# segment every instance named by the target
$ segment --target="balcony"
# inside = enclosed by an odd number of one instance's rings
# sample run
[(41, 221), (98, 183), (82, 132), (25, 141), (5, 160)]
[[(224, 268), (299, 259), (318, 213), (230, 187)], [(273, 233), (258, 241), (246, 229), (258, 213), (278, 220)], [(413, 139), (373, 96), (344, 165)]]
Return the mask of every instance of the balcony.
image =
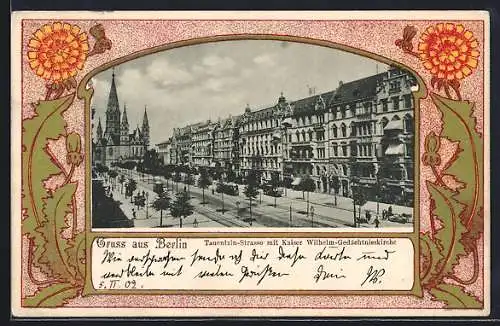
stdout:
[(297, 142), (293, 142), (289, 144), (293, 147), (296, 146), (312, 146), (312, 141), (299, 141)]
[(397, 87), (395, 88), (390, 88), (388, 92), (389, 94), (393, 94), (401, 92), (401, 87)]

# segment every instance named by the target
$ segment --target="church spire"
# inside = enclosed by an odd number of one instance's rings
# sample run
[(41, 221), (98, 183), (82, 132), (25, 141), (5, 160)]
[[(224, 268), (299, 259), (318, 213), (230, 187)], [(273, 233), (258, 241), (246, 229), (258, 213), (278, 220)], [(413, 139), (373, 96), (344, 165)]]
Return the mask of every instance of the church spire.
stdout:
[(122, 125), (125, 125), (125, 123), (128, 127), (128, 120), (126, 108), (126, 104), (125, 102), (124, 107), (122, 118)]
[(101, 118), (99, 117), (97, 129), (97, 138), (98, 140), (102, 138), (103, 132), (101, 122)]
[(117, 146), (119, 144), (120, 134), (120, 118), (121, 112), (120, 112), (118, 99), (115, 80), (115, 74), (113, 69), (111, 85), (108, 100), (106, 114), (106, 126), (105, 135), (106, 137), (110, 136), (114, 141)]
[(145, 106), (143, 119), (142, 128), (142, 134), (144, 138), (144, 144), (146, 148), (149, 147), (149, 123), (147, 113), (147, 107)]
[(115, 78), (115, 72), (113, 67), (111, 86), (108, 99), (108, 105), (107, 107), (108, 111), (118, 111), (119, 109), (119, 105), (116, 87)]

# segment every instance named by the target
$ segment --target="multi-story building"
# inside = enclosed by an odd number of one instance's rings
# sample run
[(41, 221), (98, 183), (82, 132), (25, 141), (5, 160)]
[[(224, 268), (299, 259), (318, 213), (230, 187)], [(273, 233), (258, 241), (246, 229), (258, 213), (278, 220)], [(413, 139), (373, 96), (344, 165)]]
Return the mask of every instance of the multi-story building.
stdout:
[(213, 132), (213, 159), (216, 166), (222, 168), (228, 178), (234, 179), (239, 171), (239, 157), (238, 152), (239, 127), (238, 123), (239, 121), (238, 117), (230, 117), (220, 120), (215, 124)]
[(208, 167), (212, 166), (213, 160), (213, 145), (214, 140), (213, 131), (216, 124), (208, 120), (207, 121), (190, 125), (191, 129), (191, 150), (192, 158), (190, 162), (197, 167)]
[(192, 155), (191, 151), (192, 141), (191, 126), (186, 126), (179, 128), (174, 128), (173, 133), (173, 138), (175, 138), (175, 153), (176, 157), (175, 162), (179, 165), (188, 165), (192, 163)]
[(247, 175), (249, 170), (256, 170), (260, 176), (261, 182), (272, 179), (272, 173), (276, 173), (280, 176), (283, 175), (283, 159), (282, 136), (282, 121), (290, 111), (290, 107), (287, 103), (285, 98), (282, 93), (276, 105), (268, 107), (252, 112), (249, 106), (246, 107), (245, 112), (242, 116), (239, 129), (240, 145), (239, 149), (240, 163), (240, 171), (243, 176)]
[(171, 147), (176, 150), (177, 164), (189, 162), (197, 166), (217, 165), (240, 176), (246, 176), (249, 170), (256, 170), (262, 182), (271, 178), (273, 173), (277, 173), (286, 185), (296, 185), (306, 176), (313, 178), (317, 191), (332, 193), (334, 184), (339, 184), (338, 193), (343, 196), (352, 196), (352, 186), (362, 187), (367, 197), (372, 200), (377, 198), (383, 201), (411, 205), (413, 200), (414, 121), (414, 102), (412, 94), (417, 79), (406, 71), (392, 67), (388, 71), (361, 79), (345, 83), (340, 82), (336, 89), (290, 102), (281, 94), (276, 104), (252, 111), (248, 104), (243, 115), (221, 120), (215, 124), (208, 122), (175, 129)]
[(290, 171), (291, 184), (296, 186), (305, 175), (310, 176), (315, 182), (317, 190), (321, 190), (326, 191), (327, 187), (328, 164), (327, 141), (327, 118), (328, 104), (332, 96), (333, 92), (329, 92), (322, 94), (313, 96), (295, 101), (290, 103), (291, 111), (288, 115), (290, 127), (287, 130), (288, 146), (289, 154), (286, 156), (285, 161)]
[(172, 147), (172, 137), (171, 137), (166, 141), (162, 142), (156, 145), (157, 147), (157, 151), (160, 161), (165, 165), (170, 165), (175, 163), (171, 161), (172, 157), (171, 155)]

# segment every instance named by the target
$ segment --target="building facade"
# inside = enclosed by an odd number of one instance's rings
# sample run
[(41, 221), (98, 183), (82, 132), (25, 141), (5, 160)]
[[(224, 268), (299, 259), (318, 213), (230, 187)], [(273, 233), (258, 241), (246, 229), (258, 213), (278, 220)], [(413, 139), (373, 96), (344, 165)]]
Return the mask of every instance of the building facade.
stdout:
[(212, 121), (208, 120), (201, 123), (194, 124), (189, 126), (191, 129), (191, 152), (192, 158), (190, 162), (197, 167), (208, 167), (212, 166), (213, 162), (214, 134), (213, 135), (216, 124), (211, 122)]
[(245, 112), (241, 117), (239, 129), (239, 143), (240, 173), (245, 177), (251, 169), (257, 172), (261, 182), (269, 181), (274, 173), (279, 176), (283, 176), (283, 155), (282, 132), (282, 120), (292, 113), (290, 107), (282, 93), (276, 104), (272, 106), (252, 112), (249, 106), (246, 107)]
[(176, 163), (172, 161), (172, 154), (171, 156), (172, 148), (172, 138), (171, 136), (168, 140), (163, 142), (156, 145), (159, 158), (162, 164), (167, 165), (171, 165)]
[(111, 87), (108, 98), (106, 113), (105, 130), (103, 130), (100, 118), (93, 143), (93, 163), (98, 163), (108, 166), (121, 161), (140, 161), (149, 147), (149, 122), (146, 108), (145, 108), (141, 127), (138, 126), (130, 132), (130, 127), (128, 122), (127, 109), (125, 105), (123, 109), (123, 114), (120, 110), (114, 72), (113, 71)]
[(192, 140), (192, 130), (191, 126), (186, 126), (179, 128), (174, 128), (172, 138), (176, 139), (175, 140), (175, 164), (180, 165), (193, 165)]
[(239, 172), (239, 152), (238, 148), (239, 130), (239, 121), (238, 117), (231, 117), (233, 116), (220, 120), (214, 125), (213, 134), (213, 161), (216, 168), (221, 168), (224, 173), (226, 178), (230, 179), (234, 179)]
[(334, 90), (289, 102), (282, 94), (276, 103), (261, 109), (253, 110), (247, 105), (242, 115), (219, 120), (216, 124), (208, 122), (176, 129), (172, 138), (172, 146), (178, 154), (176, 164), (188, 162), (195, 166), (218, 166), (243, 178), (251, 170), (257, 171), (261, 182), (271, 179), (273, 173), (277, 174), (286, 186), (298, 185), (304, 177), (312, 178), (318, 192), (332, 193), (336, 191), (341, 196), (352, 196), (352, 187), (362, 187), (367, 198), (408, 205), (413, 205), (414, 163), (414, 113), (415, 105), (412, 93), (417, 80), (408, 72), (391, 66), (388, 71), (346, 83), (340, 82)]

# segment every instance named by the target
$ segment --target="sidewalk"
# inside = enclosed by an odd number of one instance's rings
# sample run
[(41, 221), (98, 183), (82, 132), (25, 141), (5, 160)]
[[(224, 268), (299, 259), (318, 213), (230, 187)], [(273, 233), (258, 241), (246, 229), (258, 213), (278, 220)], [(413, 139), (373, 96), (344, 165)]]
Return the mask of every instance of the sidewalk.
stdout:
[[(113, 198), (123, 203), (120, 206), (126, 216), (134, 220), (134, 227), (152, 228), (160, 226), (161, 213), (150, 206), (157, 196), (148, 186), (152, 186), (152, 184), (148, 184), (146, 180), (142, 181), (139, 175), (133, 173), (133, 177), (137, 183), (137, 188), (134, 192), (134, 197), (138, 191), (148, 193), (147, 207), (139, 208), (130, 202), (130, 197), (125, 199), (125, 195), (120, 193), (120, 184), (113, 193)], [(219, 228), (227, 226), (227, 224), (235, 224), (235, 223), (227, 221), (230, 214), (225, 213), (226, 217), (222, 217), (220, 213), (215, 211), (207, 213), (207, 209), (201, 207), (197, 202), (190, 201), (194, 208), (193, 214), (182, 219), (182, 227), (215, 228)], [(168, 210), (163, 211), (162, 222), (162, 227), (180, 227), (180, 218), (173, 217)], [(242, 221), (238, 226), (243, 227), (248, 227), (248, 225)], [(171, 200), (175, 200), (175, 195), (169, 190)], [(136, 213), (136, 218), (133, 219), (133, 208)], [(215, 220), (206, 215), (213, 215)], [(183, 189), (180, 183), (179, 190)], [(225, 221), (225, 223), (219, 223)]]

